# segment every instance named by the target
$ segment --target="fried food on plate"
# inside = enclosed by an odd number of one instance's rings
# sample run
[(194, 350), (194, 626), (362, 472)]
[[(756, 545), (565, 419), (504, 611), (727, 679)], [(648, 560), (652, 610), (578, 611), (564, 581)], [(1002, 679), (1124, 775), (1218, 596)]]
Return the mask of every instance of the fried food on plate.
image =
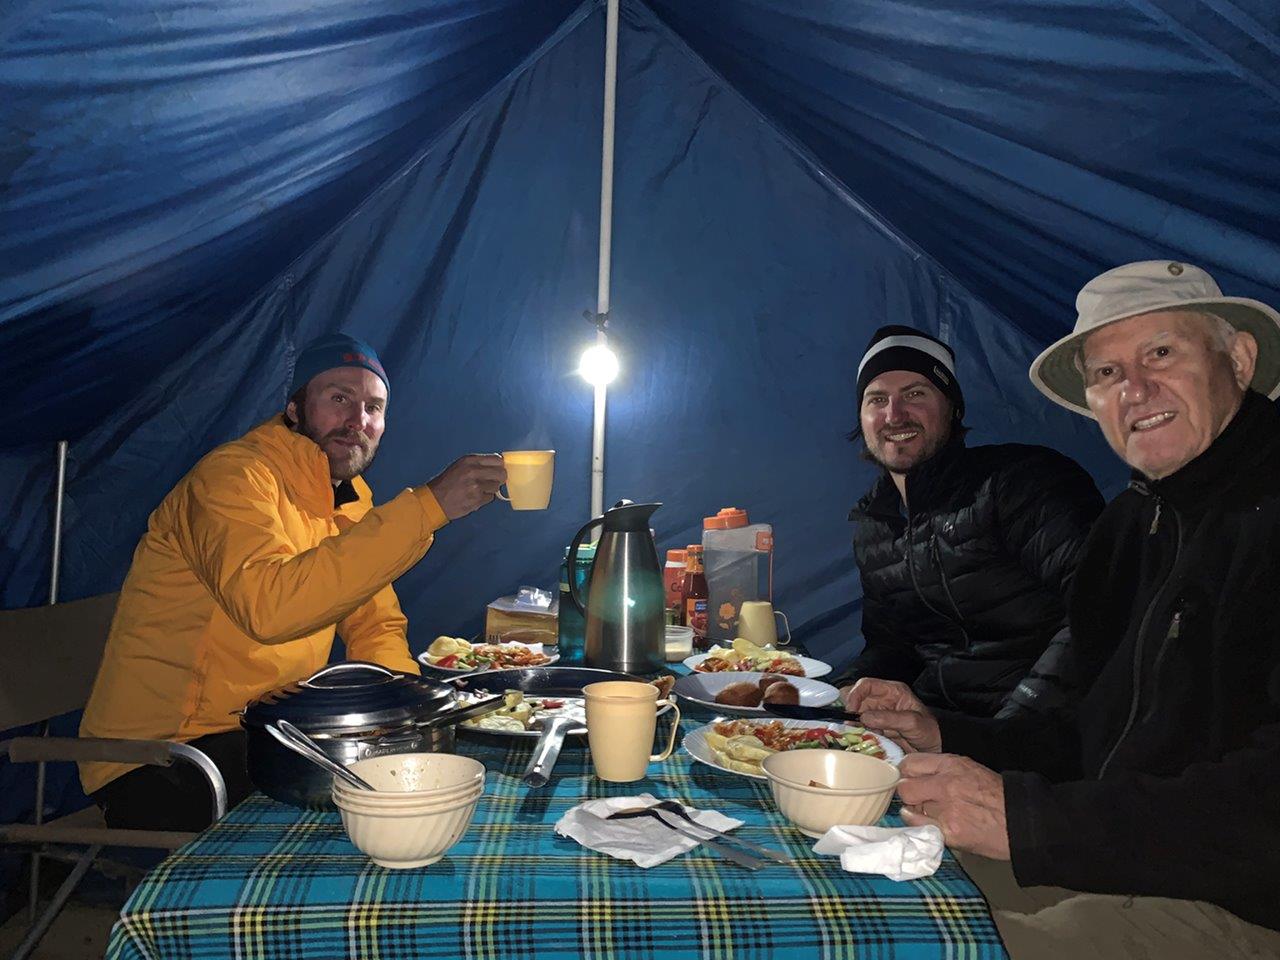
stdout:
[(729, 705), (747, 707), (758, 707), (761, 701), (761, 693), (757, 684), (750, 681), (740, 681), (725, 686), (714, 698), (715, 702)]

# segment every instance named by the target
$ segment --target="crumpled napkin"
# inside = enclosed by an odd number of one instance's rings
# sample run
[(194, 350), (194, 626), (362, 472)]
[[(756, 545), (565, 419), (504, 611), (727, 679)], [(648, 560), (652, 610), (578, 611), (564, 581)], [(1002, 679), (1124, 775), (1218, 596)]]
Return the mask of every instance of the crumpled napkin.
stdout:
[(831, 828), (813, 847), (814, 853), (840, 856), (842, 868), (849, 872), (879, 874), (896, 881), (919, 879), (933, 874), (940, 864), (944, 845), (943, 836), (939, 828), (933, 825), (897, 828), (850, 825), (838, 825)]
[[(590, 849), (621, 859), (632, 861), (645, 868), (660, 864), (694, 848), (698, 842), (663, 825), (650, 816), (616, 820), (602, 819), (617, 811), (656, 804), (658, 799), (647, 793), (636, 796), (604, 798), (579, 804), (565, 813), (555, 825), (555, 833), (573, 839)], [(696, 822), (723, 832), (740, 826), (743, 822), (709, 810), (697, 810), (686, 805), (685, 810)], [(674, 813), (661, 813), (673, 823), (680, 822)]]

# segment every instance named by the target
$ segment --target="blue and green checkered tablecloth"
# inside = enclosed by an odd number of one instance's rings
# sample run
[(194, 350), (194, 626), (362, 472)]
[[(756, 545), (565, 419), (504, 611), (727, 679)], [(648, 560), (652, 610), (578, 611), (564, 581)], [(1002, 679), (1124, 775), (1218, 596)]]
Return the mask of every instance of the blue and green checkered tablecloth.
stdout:
[[(351, 845), (337, 813), (304, 812), (256, 795), (150, 872), (123, 908), (106, 953), (111, 960), (203, 958), (534, 958), (803, 958), (1003, 958), (1005, 954), (983, 897), (950, 855), (931, 879), (903, 883), (842, 872), (837, 858), (815, 856), (810, 841), (789, 826), (772, 803), (767, 784), (702, 766), (680, 751), (637, 784), (605, 784), (592, 777), (586, 747), (566, 747), (549, 787), (531, 792), (519, 780), (529, 757), (528, 745), (463, 740), (458, 749), (481, 760), (488, 769), (487, 787), (470, 830), (444, 859), (426, 868), (395, 871), (376, 866)], [(568, 808), (586, 799), (643, 793), (673, 797), (744, 820), (741, 835), (791, 853), (796, 862), (751, 872), (724, 861), (702, 847), (649, 870), (596, 853), (554, 833), (553, 825)]]

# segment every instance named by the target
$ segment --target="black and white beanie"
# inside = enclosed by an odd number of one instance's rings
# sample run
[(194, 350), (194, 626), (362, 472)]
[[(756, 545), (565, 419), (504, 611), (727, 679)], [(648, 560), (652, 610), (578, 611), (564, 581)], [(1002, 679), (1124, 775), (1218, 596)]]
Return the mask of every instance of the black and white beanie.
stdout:
[(900, 325), (890, 325), (879, 328), (872, 337), (858, 367), (857, 382), (857, 395), (859, 410), (866, 387), (880, 375), (888, 371), (903, 370), (919, 373), (936, 386), (953, 404), (955, 421), (961, 420), (964, 412), (964, 399), (956, 376), (953, 350), (940, 340), (912, 327)]

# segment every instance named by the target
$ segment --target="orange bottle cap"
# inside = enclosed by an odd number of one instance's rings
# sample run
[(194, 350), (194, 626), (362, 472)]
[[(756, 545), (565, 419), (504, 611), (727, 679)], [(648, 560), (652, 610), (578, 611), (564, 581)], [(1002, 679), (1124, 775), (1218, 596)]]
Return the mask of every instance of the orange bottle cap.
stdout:
[(704, 529), (731, 529), (748, 526), (748, 515), (745, 510), (734, 507), (720, 509), (716, 516), (704, 518), (703, 525)]
[(685, 563), (687, 558), (686, 550), (682, 549), (668, 549), (666, 555), (666, 561), (673, 563)]

